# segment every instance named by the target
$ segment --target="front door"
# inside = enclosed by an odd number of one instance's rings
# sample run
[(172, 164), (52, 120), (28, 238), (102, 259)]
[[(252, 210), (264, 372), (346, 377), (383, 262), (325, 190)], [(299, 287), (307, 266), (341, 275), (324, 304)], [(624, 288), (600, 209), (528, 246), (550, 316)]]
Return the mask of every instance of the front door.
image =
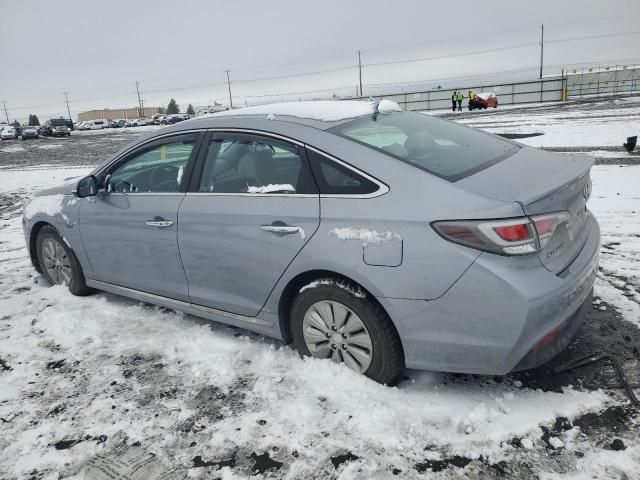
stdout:
[(182, 203), (178, 214), (180, 225), (178, 236), (182, 258), (189, 285), (189, 295), (192, 303), (247, 316), (257, 315), (280, 277), (319, 226), (319, 196), (303, 148), (271, 137), (236, 133), (215, 133), (208, 145), (204, 145), (189, 192)]
[(104, 192), (82, 202), (79, 211), (79, 226), (83, 242), (92, 270), (87, 276), (96, 280), (181, 300), (188, 301), (187, 281), (180, 259), (177, 241), (178, 209), (185, 196), (186, 182), (181, 178), (195, 156), (195, 146), (199, 134), (184, 134), (161, 139), (145, 145), (126, 156), (101, 174), (105, 184)]

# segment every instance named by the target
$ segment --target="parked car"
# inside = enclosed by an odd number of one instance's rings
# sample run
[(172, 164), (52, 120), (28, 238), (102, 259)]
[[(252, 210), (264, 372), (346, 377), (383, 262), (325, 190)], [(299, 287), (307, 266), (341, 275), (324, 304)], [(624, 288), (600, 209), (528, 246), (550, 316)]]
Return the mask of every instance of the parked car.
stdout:
[[(395, 103), (338, 102), (285, 103), (235, 110), (174, 125), (158, 131), (112, 157), (81, 180), (39, 193), (24, 209), (24, 234), (34, 267), (53, 283), (68, 285), (70, 292), (81, 296), (97, 289), (184, 311), (290, 341), (301, 354), (339, 361), (381, 383), (393, 383), (404, 367), (481, 374), (503, 374), (540, 365), (568, 345), (591, 307), (600, 240), (598, 223), (586, 207), (591, 191), (590, 170), (594, 159), (539, 150), (431, 116), (401, 111)], [(57, 211), (50, 196), (63, 194)]]
[(81, 131), (87, 130), (89, 129), (86, 125), (87, 122), (85, 121), (81, 121), (76, 124), (75, 129)]
[(12, 126), (5, 126), (0, 132), (0, 140), (4, 140), (17, 139), (18, 137), (18, 132), (16, 128)]
[(25, 140), (29, 138), (39, 138), (39, 131), (37, 127), (35, 126), (24, 126), (23, 128), (22, 126), (21, 136), (22, 140)]
[[(153, 124), (157, 125), (161, 125), (166, 118), (166, 115), (161, 115), (155, 116), (154, 114), (154, 117)], [(165, 122), (164, 124), (166, 124)]]
[(468, 107), (470, 111), (476, 109), (485, 109), (490, 107), (497, 108), (498, 104), (498, 100), (496, 95), (491, 92), (484, 92), (477, 94), (474, 98), (469, 101)]
[(165, 116), (160, 120), (160, 124), (165, 125), (170, 125), (181, 122), (182, 121), (190, 119), (190, 116), (186, 114), (173, 114), (171, 115), (167, 115)]
[(40, 133), (44, 136), (71, 136), (71, 129), (69, 128), (66, 120), (62, 118), (57, 119), (51, 119), (46, 122), (42, 125), (40, 129)]
[(94, 120), (91, 120), (84, 123), (83, 129), (88, 130), (98, 130), (103, 129), (108, 127), (108, 121), (104, 119), (98, 119)]

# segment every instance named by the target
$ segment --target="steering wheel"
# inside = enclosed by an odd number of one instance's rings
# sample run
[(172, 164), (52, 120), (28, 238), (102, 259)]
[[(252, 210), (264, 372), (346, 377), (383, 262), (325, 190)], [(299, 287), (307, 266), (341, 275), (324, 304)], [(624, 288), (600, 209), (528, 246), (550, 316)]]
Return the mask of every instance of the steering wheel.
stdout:
[(178, 184), (178, 177), (179, 169), (172, 165), (162, 165), (155, 168), (152, 172), (150, 179), (150, 183), (149, 188), (155, 191), (168, 192), (177, 190)]

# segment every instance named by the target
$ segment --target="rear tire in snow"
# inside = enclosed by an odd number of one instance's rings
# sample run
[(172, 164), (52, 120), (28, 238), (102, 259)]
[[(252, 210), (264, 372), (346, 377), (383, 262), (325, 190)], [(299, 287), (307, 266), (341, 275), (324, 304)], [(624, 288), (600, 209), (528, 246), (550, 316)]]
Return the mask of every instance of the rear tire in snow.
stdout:
[(56, 228), (50, 225), (45, 225), (38, 233), (36, 241), (36, 249), (38, 262), (43, 275), (52, 284), (63, 284), (67, 285), (71, 293), (78, 296), (85, 296), (92, 293), (93, 289), (87, 287), (81, 265), (72, 249), (66, 243)]
[(294, 345), (302, 356), (313, 356), (342, 363), (376, 381), (388, 385), (394, 384), (404, 368), (404, 354), (399, 336), (391, 320), (382, 307), (359, 287), (345, 280), (332, 278), (325, 278), (314, 282), (302, 290), (294, 300), (291, 311), (291, 327)]

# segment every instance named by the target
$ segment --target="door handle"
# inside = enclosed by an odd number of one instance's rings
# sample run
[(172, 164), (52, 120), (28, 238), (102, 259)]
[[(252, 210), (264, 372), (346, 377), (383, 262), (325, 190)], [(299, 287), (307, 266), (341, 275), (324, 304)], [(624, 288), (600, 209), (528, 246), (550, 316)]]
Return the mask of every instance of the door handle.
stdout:
[(262, 225), (260, 228), (266, 231), (275, 233), (288, 234), (298, 233), (300, 231), (300, 227), (296, 226), (280, 225)]
[(174, 222), (169, 220), (165, 220), (160, 217), (156, 217), (152, 220), (145, 221), (145, 225), (152, 227), (159, 228), (164, 228), (172, 226)]

